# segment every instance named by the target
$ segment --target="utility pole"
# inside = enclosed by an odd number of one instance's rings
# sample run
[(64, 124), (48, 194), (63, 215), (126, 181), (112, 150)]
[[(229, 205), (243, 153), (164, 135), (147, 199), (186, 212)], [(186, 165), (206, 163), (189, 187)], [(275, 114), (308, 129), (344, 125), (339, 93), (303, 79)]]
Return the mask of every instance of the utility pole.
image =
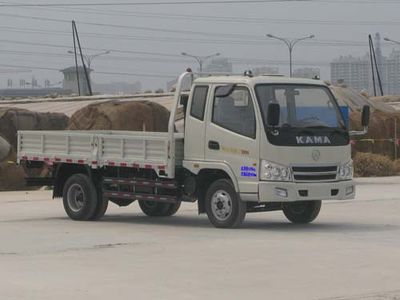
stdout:
[(185, 52), (182, 52), (181, 55), (193, 58), (198, 62), (199, 66), (199, 72), (202, 73), (203, 71), (203, 65), (205, 61), (213, 57), (216, 57), (220, 55), (220, 53), (217, 53), (206, 56), (198, 56), (189, 54)]
[(73, 37), (74, 55), (75, 65), (76, 73), (77, 83), (78, 95), (81, 96), (80, 81), (79, 75), (78, 60), (77, 56), (76, 41), (76, 36), (74, 24), (75, 24), (73, 20), (72, 22), (72, 29)]
[(77, 29), (75, 21), (72, 21), (73, 40), (74, 44), (74, 49), (76, 68), (78, 83), (78, 87), (79, 93), (80, 95), (79, 80), (79, 74), (77, 62), (77, 51), (76, 46), (78, 46), (80, 53), (80, 55), (84, 71), (86, 80), (88, 86), (89, 94), (91, 97), (93, 95), (92, 90), (89, 74), (84, 60), (82, 49)]
[(376, 57), (375, 47), (371, 35), (369, 35), (369, 40), (370, 54), (372, 70), (373, 83), (374, 87), (374, 95), (377, 96), (376, 91), (375, 82), (374, 67), (375, 65), (375, 69), (377, 77), (380, 90), (381, 94), (381, 96), (384, 96), (384, 94), (382, 82), (380, 74), (380, 72)]
[(269, 38), (279, 40), (283, 42), (287, 45), (289, 52), (289, 57), (290, 73), (290, 77), (294, 76), (293, 75), (293, 52), (295, 45), (301, 41), (309, 39), (313, 39), (315, 36), (316, 35), (312, 35), (300, 38), (295, 39), (291, 39), (279, 37), (271, 34), (269, 34), (265, 35)]

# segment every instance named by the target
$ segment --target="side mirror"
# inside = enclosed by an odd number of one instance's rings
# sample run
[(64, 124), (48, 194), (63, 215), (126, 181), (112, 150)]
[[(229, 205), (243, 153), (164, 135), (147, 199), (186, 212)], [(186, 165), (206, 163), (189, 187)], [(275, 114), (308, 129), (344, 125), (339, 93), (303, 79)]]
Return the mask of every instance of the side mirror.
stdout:
[(280, 119), (280, 105), (277, 103), (271, 103), (268, 105), (267, 120), (267, 125), (271, 127), (276, 127), (279, 125)]
[(369, 122), (370, 120), (370, 107), (366, 105), (364, 106), (363, 106), (361, 123), (364, 128), (362, 131), (350, 131), (349, 134), (351, 136), (359, 136), (367, 134)]
[(368, 105), (364, 105), (363, 107), (362, 114), (362, 126), (364, 127), (368, 127), (370, 119), (370, 107)]

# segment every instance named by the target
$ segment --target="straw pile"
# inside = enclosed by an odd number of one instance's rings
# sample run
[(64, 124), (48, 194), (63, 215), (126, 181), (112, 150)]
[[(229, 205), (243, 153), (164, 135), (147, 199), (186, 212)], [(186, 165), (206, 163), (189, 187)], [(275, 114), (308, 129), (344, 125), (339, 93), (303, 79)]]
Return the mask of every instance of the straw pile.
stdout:
[(10, 152), (11, 148), (10, 144), (3, 138), (0, 135), (0, 161), (1, 161), (5, 160), (8, 156)]
[(162, 132), (167, 132), (168, 130), (169, 111), (163, 106), (154, 102), (146, 101), (139, 101), (121, 102), (111, 101), (96, 104), (92, 104), (81, 109), (72, 115), (69, 126), (69, 130), (122, 130), (139, 131)]
[[(369, 130), (367, 135), (359, 137), (355, 137), (356, 143), (353, 147), (353, 152), (367, 152), (389, 156), (393, 158), (394, 156), (394, 143), (391, 141), (379, 141), (383, 139), (393, 139), (395, 130), (395, 119), (397, 119), (397, 132), (400, 136), (400, 112), (388, 113), (374, 110), (371, 115)], [(352, 112), (350, 118), (350, 128), (353, 130), (361, 130), (361, 112)], [(359, 140), (365, 140), (363, 141), (357, 141)]]
[(57, 113), (41, 113), (29, 111), (29, 110), (14, 108), (0, 107), (0, 135), (8, 141), (15, 151), (17, 147), (17, 131), (22, 130), (62, 130), (66, 128), (68, 124), (68, 117), (63, 114)]
[(331, 91), (333, 92), (335, 96), (339, 101), (340, 105), (344, 104), (348, 106), (351, 111), (356, 111), (361, 110), (364, 105), (369, 105), (373, 109), (378, 110), (384, 112), (390, 113), (396, 111), (393, 107), (383, 102), (375, 101), (371, 98), (365, 96), (350, 88), (337, 86), (330, 86)]
[(370, 99), (376, 102), (390, 103), (395, 102), (400, 102), (400, 96), (381, 96), (377, 97), (371, 97)]
[[(26, 176), (22, 167), (15, 165), (17, 148), (17, 132), (20, 130), (62, 130), (66, 128), (68, 124), (68, 118), (64, 114), (54, 113), (38, 113), (23, 109), (9, 108), (0, 108), (0, 187), (0, 191), (9, 190), (15, 190), (26, 189), (24, 179)], [(39, 174), (43, 170), (38, 170)]]

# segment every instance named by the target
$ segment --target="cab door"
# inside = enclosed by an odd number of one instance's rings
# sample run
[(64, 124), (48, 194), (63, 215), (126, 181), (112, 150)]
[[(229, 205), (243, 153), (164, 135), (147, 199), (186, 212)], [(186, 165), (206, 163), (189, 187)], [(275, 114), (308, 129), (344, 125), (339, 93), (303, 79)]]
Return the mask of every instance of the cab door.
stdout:
[(229, 87), (225, 85), (213, 85), (210, 95), (207, 118), (206, 132), (205, 159), (207, 161), (223, 162), (229, 166), (236, 177), (239, 187), (241, 193), (254, 193), (258, 192), (259, 152), (259, 129), (256, 113), (255, 102), (248, 87), (238, 85), (232, 87), (229, 94), (219, 93), (217, 89), (229, 90)]

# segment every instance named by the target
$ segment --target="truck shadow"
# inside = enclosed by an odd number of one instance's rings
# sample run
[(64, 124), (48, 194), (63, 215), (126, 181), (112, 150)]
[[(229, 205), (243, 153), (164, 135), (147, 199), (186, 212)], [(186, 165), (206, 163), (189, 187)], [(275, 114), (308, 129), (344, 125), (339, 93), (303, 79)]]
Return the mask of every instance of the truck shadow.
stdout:
[[(330, 232), (334, 233), (339, 232), (343, 233), (360, 232), (380, 232), (400, 230), (400, 225), (392, 224), (378, 224), (349, 222), (345, 220), (341, 222), (333, 222), (325, 221), (322, 219), (310, 224), (293, 224), (284, 220), (280, 221), (272, 220), (249, 219), (244, 221), (241, 227), (235, 230), (245, 231), (249, 230), (253, 231), (257, 230), (262, 231), (287, 232)], [(153, 218), (141, 215), (110, 215), (99, 221), (102, 223), (114, 223), (138, 225), (158, 226), (197, 228), (205, 228), (214, 229), (205, 216), (180, 216), (180, 215), (164, 218)]]

